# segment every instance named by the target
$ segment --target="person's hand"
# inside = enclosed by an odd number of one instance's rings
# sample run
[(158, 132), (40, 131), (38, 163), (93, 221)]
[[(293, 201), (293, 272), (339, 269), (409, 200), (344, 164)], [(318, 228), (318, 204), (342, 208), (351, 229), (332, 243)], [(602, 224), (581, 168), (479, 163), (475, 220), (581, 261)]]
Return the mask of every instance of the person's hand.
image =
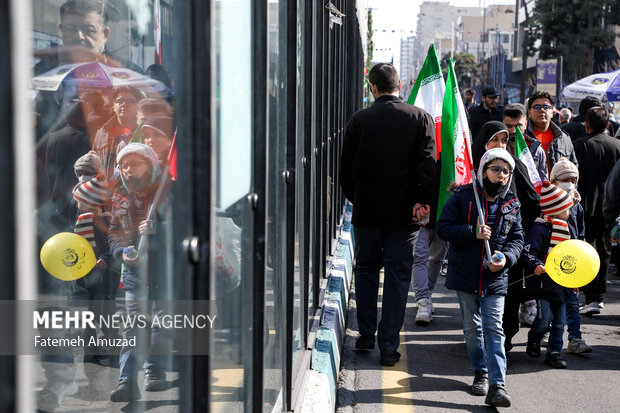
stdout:
[(534, 274), (539, 275), (545, 273), (545, 266), (543, 265), (539, 265), (535, 268), (534, 273)]
[(482, 240), (489, 240), (491, 237), (491, 228), (487, 225), (481, 225), (480, 223), (480, 219), (478, 218), (477, 226), (476, 231), (476, 238)]
[(413, 208), (413, 221), (416, 222), (420, 221), (428, 215), (430, 211), (430, 206), (428, 205), (423, 205), (419, 203), (416, 203)]
[(155, 234), (155, 230), (154, 223), (152, 220), (144, 220), (142, 221), (141, 221), (138, 227), (138, 232), (139, 230), (140, 235), (150, 235)]
[[(505, 267), (506, 263), (506, 259), (504, 254), (502, 254), (502, 257), (500, 261), (495, 262), (491, 261), (488, 263), (489, 269), (492, 272), (497, 272), (501, 270)], [(496, 250), (494, 253), (495, 254), (499, 252), (501, 252)]]
[(132, 250), (129, 253), (123, 252), (123, 255), (122, 255), (124, 263), (129, 266), (134, 267), (141, 266), (139, 265), (143, 262), (140, 256), (135, 249), (133, 245), (128, 248)]
[(99, 268), (104, 269), (108, 268), (107, 262), (103, 259), (101, 259), (101, 258), (97, 260), (96, 265)]

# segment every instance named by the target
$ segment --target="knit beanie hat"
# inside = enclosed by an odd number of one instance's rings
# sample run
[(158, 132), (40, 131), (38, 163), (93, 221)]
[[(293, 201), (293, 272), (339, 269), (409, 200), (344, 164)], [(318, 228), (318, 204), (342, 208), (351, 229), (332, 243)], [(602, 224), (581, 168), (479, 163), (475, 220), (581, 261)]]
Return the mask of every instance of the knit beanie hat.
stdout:
[(158, 165), (159, 161), (157, 155), (152, 148), (144, 144), (135, 142), (131, 142), (121, 150), (118, 152), (116, 160), (117, 164), (121, 164), (122, 160), (125, 156), (129, 154), (134, 153), (144, 158), (153, 165)]
[[(151, 168), (150, 184), (153, 185), (156, 181), (160, 174), (160, 166), (158, 157), (154, 150), (150, 147), (142, 143), (131, 142), (118, 152), (116, 160), (118, 165), (122, 164), (122, 159), (129, 154), (136, 154), (144, 158), (150, 164)], [(120, 176), (124, 186), (129, 189), (122, 172)]]
[(95, 177), (99, 174), (103, 172), (103, 164), (100, 158), (94, 150), (91, 150), (76, 160), (74, 167), (74, 171), (76, 176), (81, 182), (85, 182)]
[(173, 123), (172, 118), (163, 116), (158, 116), (156, 117), (151, 117), (144, 119), (142, 128), (143, 130), (149, 128), (155, 129), (170, 139), (172, 139), (173, 129)]
[(543, 214), (549, 216), (555, 216), (572, 207), (573, 203), (572, 197), (567, 192), (545, 180), (542, 185), (540, 197), (540, 206)]
[(73, 198), (80, 203), (85, 205), (91, 208), (96, 209), (103, 207), (108, 198), (107, 183), (103, 174), (99, 174), (93, 179), (77, 184), (73, 191)]
[(550, 182), (559, 181), (565, 181), (569, 179), (574, 178), (578, 180), (579, 176), (579, 171), (576, 165), (566, 158), (562, 156), (553, 167), (550, 174)]

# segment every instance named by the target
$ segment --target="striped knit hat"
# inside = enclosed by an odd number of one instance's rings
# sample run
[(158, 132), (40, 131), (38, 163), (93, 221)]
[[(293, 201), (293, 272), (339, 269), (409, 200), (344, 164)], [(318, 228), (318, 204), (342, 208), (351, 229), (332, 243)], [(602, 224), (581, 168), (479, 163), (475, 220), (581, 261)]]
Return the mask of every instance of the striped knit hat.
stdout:
[(99, 174), (94, 178), (88, 181), (76, 185), (73, 191), (73, 198), (80, 203), (92, 208), (97, 209), (103, 207), (108, 198), (107, 184), (103, 174)]
[(542, 185), (540, 197), (540, 206), (543, 214), (549, 216), (555, 216), (572, 207), (573, 205), (572, 197), (567, 192), (545, 180)]

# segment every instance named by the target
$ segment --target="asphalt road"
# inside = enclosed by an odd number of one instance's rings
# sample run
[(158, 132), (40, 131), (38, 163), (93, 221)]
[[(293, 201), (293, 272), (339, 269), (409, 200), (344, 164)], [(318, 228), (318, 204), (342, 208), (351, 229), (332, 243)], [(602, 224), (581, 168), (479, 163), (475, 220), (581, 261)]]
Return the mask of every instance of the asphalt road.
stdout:
[[(432, 323), (425, 327), (414, 325), (416, 310), (412, 292), (410, 292), (405, 324), (401, 334), (401, 361), (393, 367), (382, 367), (379, 363), (379, 351), (354, 352), (355, 342), (358, 336), (355, 312), (355, 295), (352, 291), (348, 312), (347, 334), (339, 379), (337, 411), (341, 413), (415, 412), (419, 413), (455, 411), (486, 412), (497, 410), (484, 404), (484, 397), (471, 395), (469, 390), (473, 377), (472, 365), (467, 355), (462, 330), (461, 318), (455, 293), (444, 287), (444, 278), (439, 278), (433, 298), (435, 313)], [(590, 355), (580, 356), (562, 353), (568, 365), (567, 369), (557, 370), (543, 364), (544, 354), (536, 360), (526, 356), (525, 349), (528, 328), (523, 326), (513, 341), (515, 347), (511, 353), (513, 364), (508, 370), (506, 388), (512, 399), (512, 407), (503, 410), (518, 412), (620, 412), (620, 277), (609, 277), (608, 292), (604, 307), (600, 315), (582, 318), (583, 339), (594, 348)], [(565, 332), (564, 347), (567, 337)]]

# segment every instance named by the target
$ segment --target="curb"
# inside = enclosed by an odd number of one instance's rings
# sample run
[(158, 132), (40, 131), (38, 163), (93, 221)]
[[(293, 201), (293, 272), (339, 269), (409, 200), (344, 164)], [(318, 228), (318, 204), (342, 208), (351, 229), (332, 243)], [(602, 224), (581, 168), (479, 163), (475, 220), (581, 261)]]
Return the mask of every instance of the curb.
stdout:
[(327, 273), (327, 281), (323, 297), (319, 327), (316, 332), (316, 340), (312, 350), (310, 378), (304, 386), (304, 400), (300, 412), (335, 411), (336, 401), (336, 392), (342, 352), (344, 347), (346, 314), (353, 271), (353, 254), (354, 250), (351, 224), (352, 206), (348, 201), (343, 210), (343, 222), (338, 235), (336, 250)]

